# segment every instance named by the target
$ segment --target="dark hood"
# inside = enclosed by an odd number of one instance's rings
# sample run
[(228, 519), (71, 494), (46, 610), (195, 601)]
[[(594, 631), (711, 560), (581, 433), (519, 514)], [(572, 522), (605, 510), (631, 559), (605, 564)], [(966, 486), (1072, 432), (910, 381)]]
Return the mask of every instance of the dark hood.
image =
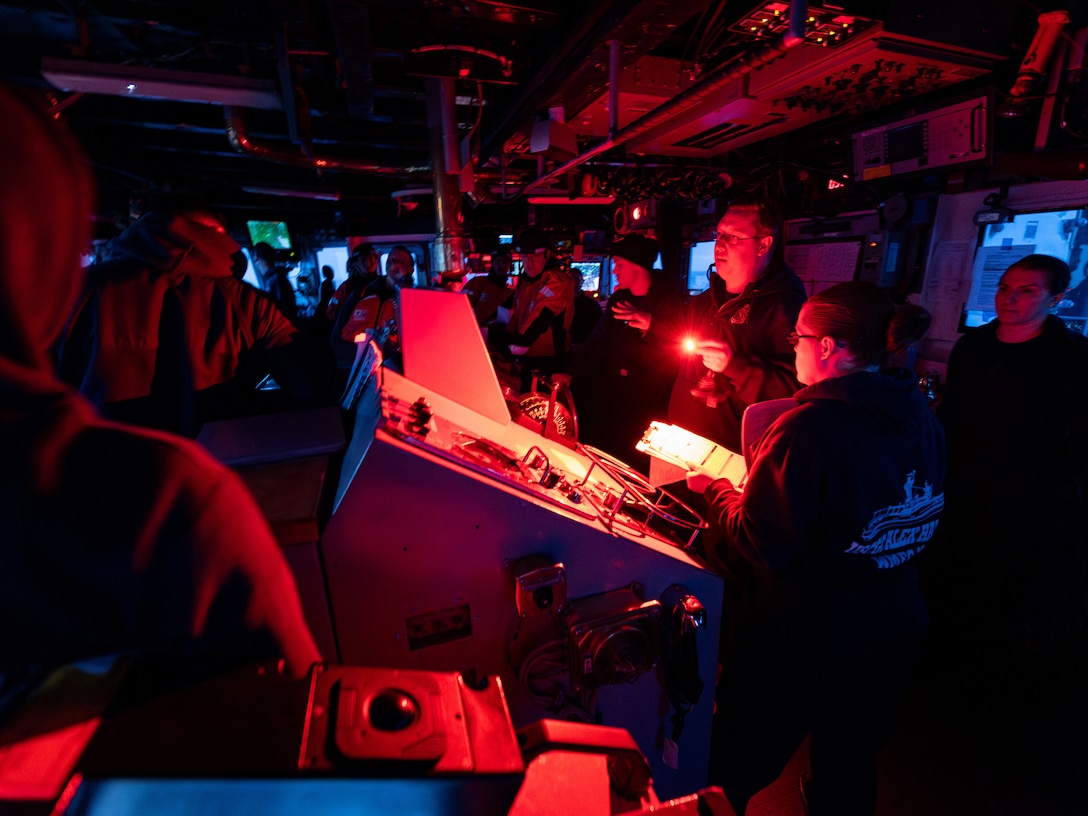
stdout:
[(803, 388), (794, 395), (799, 404), (836, 401), (850, 404), (863, 412), (872, 421), (885, 430), (907, 433), (918, 427), (930, 409), (919, 390), (917, 377), (905, 369), (884, 372), (858, 372), (840, 377), (834, 377)]
[(226, 234), (200, 221), (180, 215), (154, 211), (144, 215), (107, 246), (106, 261), (133, 261), (145, 268), (166, 273), (178, 271), (184, 266), (184, 273), (208, 277), (224, 277), (232, 275), (233, 256), (239, 249), (238, 244)]
[[(52, 381), (50, 349), (82, 291), (84, 279), (80, 256), (88, 244), (95, 203), (93, 176), (79, 146), (63, 127), (32, 102), (0, 86), (0, 232), (0, 366), (0, 383), (6, 401), (16, 383), (32, 375), (46, 374), (45, 382)], [(18, 375), (12, 367), (24, 369)]]

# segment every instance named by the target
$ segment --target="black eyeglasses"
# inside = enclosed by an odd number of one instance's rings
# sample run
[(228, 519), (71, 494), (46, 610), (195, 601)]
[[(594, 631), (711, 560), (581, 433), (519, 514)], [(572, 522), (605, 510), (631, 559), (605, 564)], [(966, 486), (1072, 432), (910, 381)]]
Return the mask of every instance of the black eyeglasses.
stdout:
[(720, 233), (714, 232), (714, 241), (730, 246), (737, 246), (741, 241), (752, 240), (758, 240), (769, 235), (763, 234), (752, 236), (743, 237), (725, 233)]
[[(811, 339), (819, 339), (823, 335), (800, 334), (795, 331), (789, 333), (787, 336), (787, 340), (791, 346), (796, 346), (800, 339), (810, 338)], [(846, 342), (841, 340), (835, 340), (835, 346), (841, 349), (846, 347)]]

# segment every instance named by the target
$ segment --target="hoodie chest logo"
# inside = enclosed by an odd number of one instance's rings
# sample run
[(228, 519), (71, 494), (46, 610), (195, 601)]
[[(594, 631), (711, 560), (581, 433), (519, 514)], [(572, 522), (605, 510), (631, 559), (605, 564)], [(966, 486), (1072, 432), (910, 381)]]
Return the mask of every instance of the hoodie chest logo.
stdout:
[(751, 305), (750, 303), (744, 303), (730, 318), (730, 323), (735, 324), (745, 324), (747, 323)]
[(854, 541), (844, 553), (862, 555), (870, 558), (879, 569), (893, 568), (909, 560), (923, 549), (935, 532), (944, 505), (944, 493), (934, 493), (932, 484), (928, 480), (920, 487), (916, 486), (916, 470), (907, 474), (903, 487), (904, 501), (877, 510), (859, 537), (861, 541)]

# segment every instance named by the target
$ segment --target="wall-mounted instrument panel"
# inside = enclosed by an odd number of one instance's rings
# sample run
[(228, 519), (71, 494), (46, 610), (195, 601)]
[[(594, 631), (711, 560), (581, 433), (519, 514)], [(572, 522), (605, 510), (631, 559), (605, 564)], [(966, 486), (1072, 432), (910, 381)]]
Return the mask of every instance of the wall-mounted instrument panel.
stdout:
[(855, 180), (872, 180), (901, 174), (935, 170), (987, 160), (991, 154), (991, 106), (988, 97), (984, 95), (933, 111), (853, 134), (853, 176)]

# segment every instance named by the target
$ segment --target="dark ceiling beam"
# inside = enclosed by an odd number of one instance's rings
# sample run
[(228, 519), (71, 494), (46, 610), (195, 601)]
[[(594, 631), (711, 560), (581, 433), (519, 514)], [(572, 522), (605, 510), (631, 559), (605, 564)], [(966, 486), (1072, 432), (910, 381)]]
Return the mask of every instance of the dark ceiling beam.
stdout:
[(295, 144), (303, 144), (303, 138), (299, 122), (299, 112), (295, 96), (295, 86), (291, 67), (289, 50), (287, 25), (285, 21), (277, 29), (275, 33), (275, 43), (277, 78), (290, 141)]
[(375, 90), (372, 63), (375, 56), (373, 49), (369, 4), (358, 0), (329, 0), (329, 11), (332, 21), (332, 27), (349, 117), (365, 119), (373, 115)]
[(521, 85), (517, 99), (505, 112), (501, 119), (489, 128), (490, 134), (481, 144), (479, 164), (483, 165), (500, 151), (505, 143), (526, 121), (547, 105), (557, 86), (577, 73), (571, 66), (581, 66), (608, 38), (615, 29), (639, 4), (638, 0), (613, 0), (606, 3), (594, 2), (588, 4), (588, 10), (571, 32), (552, 52), (550, 57), (535, 75)]

